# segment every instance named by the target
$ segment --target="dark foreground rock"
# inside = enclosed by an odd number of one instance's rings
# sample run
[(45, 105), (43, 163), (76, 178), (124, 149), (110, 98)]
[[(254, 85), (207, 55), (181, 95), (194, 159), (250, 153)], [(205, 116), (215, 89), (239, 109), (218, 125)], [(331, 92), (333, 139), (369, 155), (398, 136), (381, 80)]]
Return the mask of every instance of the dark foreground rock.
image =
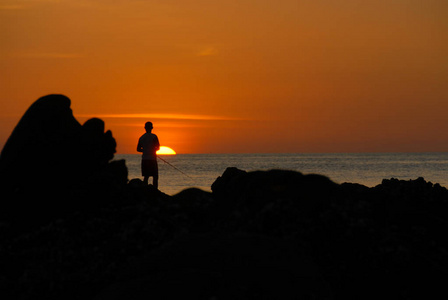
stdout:
[[(212, 194), (192, 188), (171, 197), (137, 179), (128, 182), (125, 161), (108, 162), (112, 154), (112, 135), (104, 132), (102, 122), (95, 119), (82, 126), (72, 119), (65, 100), (59, 96), (54, 96), (63, 101), (63, 118), (57, 113), (57, 123), (69, 125), (55, 135), (44, 130), (46, 122), (38, 117), (32, 117), (42, 123), (42, 147), (51, 140), (66, 146), (76, 139), (83, 158), (76, 166), (61, 158), (76, 175), (67, 183), (51, 173), (59, 168), (62, 161), (38, 162), (48, 177), (28, 186), (4, 177), (10, 184), (1, 186), (0, 253), (0, 290), (3, 299), (265, 299), (381, 299), (386, 297), (396, 299), (445, 299), (448, 295), (445, 280), (448, 274), (448, 189), (421, 179), (406, 181), (390, 179), (373, 188), (347, 183), (339, 185), (321, 175), (305, 175), (298, 172), (279, 170), (248, 172), (229, 167), (212, 185)], [(27, 121), (17, 129), (10, 140), (9, 149), (20, 149), (21, 135), (26, 136)], [(5, 149), (0, 166), (4, 170), (20, 157)], [(24, 221), (28, 226), (19, 226)]]
[(276, 170), (264, 172), (236, 172), (230, 168), (215, 182), (213, 194), (192, 188), (174, 196), (167, 196), (151, 186), (144, 186), (140, 180), (132, 180), (121, 192), (118, 200), (112, 200), (95, 211), (78, 211), (24, 234), (9, 236), (9, 223), (3, 222), (0, 228), (2, 236), (0, 288), (11, 296), (32, 299), (37, 295), (49, 299), (173, 299), (178, 298), (213, 299), (250, 299), (255, 298), (276, 299), (378, 299), (387, 295), (395, 299), (416, 299), (422, 297), (448, 296), (444, 281), (448, 273), (447, 207), (448, 190), (420, 179), (410, 181), (388, 180), (373, 188), (355, 184), (338, 185), (321, 175), (303, 175), (297, 172)]
[(0, 160), (0, 192), (2, 196), (0, 203), (0, 219), (15, 222), (17, 227), (31, 227), (44, 224), (74, 210), (83, 208), (88, 210), (99, 204), (103, 198), (104, 191), (95, 187), (109, 185), (125, 185), (127, 181), (127, 169), (124, 162), (108, 163), (114, 156), (116, 143), (110, 131), (105, 131), (105, 125), (102, 120), (95, 118), (88, 120), (82, 126), (73, 116), (70, 99), (63, 95), (54, 94), (42, 97), (33, 103), (23, 116), (7, 141), (1, 153)]
[(68, 187), (73, 181), (77, 181), (106, 164), (114, 157), (116, 143), (110, 131), (104, 132), (105, 126), (103, 121), (95, 118), (86, 121), (84, 125), (79, 124), (72, 114), (70, 99), (62, 95), (48, 95), (39, 99), (32, 104), (18, 123), (1, 152), (0, 165), (0, 174), (2, 183), (8, 183), (7, 188), (18, 190), (23, 190), (30, 186), (37, 187), (51, 183)]

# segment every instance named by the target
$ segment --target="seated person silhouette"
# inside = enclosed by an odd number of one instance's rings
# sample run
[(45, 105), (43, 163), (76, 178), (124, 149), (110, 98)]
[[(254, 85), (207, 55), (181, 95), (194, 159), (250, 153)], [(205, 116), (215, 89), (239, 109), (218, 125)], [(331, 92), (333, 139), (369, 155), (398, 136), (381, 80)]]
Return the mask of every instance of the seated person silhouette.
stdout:
[(153, 176), (153, 186), (158, 188), (158, 173), (157, 156), (156, 151), (160, 149), (160, 144), (157, 135), (152, 133), (153, 125), (151, 122), (146, 122), (145, 127), (146, 133), (142, 135), (139, 139), (137, 147), (137, 151), (143, 153), (142, 156), (141, 169), (145, 184), (148, 184), (149, 177)]

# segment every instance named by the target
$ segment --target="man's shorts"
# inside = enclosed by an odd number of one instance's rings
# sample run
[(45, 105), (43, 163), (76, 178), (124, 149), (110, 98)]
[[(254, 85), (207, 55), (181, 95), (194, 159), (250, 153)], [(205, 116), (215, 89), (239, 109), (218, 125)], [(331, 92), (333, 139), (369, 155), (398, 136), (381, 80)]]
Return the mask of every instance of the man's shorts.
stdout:
[(141, 166), (142, 176), (158, 176), (158, 167), (157, 160), (142, 160)]

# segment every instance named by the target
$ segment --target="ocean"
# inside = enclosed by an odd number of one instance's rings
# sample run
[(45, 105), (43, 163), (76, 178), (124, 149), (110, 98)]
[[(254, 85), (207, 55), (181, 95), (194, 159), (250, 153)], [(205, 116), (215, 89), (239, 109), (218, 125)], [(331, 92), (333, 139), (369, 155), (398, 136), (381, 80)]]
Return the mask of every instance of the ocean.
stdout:
[[(372, 187), (381, 183), (383, 179), (396, 178), (406, 180), (422, 177), (429, 181), (448, 187), (448, 153), (401, 153), (341, 154), (336, 154), (181, 154), (161, 157), (173, 166), (159, 160), (159, 189), (166, 194), (173, 195), (187, 188), (196, 187), (206, 191), (211, 191), (211, 184), (229, 167), (236, 167), (246, 171), (280, 169), (294, 170), (306, 174), (319, 174), (327, 176), (335, 182), (340, 183), (348, 182), (361, 184)], [(141, 154), (120, 154), (115, 156), (116, 160), (125, 159), (129, 174), (129, 180), (136, 178), (142, 179), (140, 171)]]

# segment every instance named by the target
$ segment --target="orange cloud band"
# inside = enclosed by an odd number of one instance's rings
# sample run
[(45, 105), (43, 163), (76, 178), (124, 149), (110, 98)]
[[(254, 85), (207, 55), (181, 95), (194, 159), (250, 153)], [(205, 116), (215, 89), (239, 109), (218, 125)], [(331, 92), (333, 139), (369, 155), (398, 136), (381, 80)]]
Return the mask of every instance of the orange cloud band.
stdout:
[(100, 114), (96, 115), (92, 114), (82, 114), (77, 116), (89, 118), (93, 117), (102, 118), (130, 118), (151, 119), (163, 119), (186, 120), (226, 120), (224, 121), (233, 120), (242, 120), (244, 119), (224, 116), (204, 115), (179, 114), (178, 114), (154, 113), (148, 114)]

